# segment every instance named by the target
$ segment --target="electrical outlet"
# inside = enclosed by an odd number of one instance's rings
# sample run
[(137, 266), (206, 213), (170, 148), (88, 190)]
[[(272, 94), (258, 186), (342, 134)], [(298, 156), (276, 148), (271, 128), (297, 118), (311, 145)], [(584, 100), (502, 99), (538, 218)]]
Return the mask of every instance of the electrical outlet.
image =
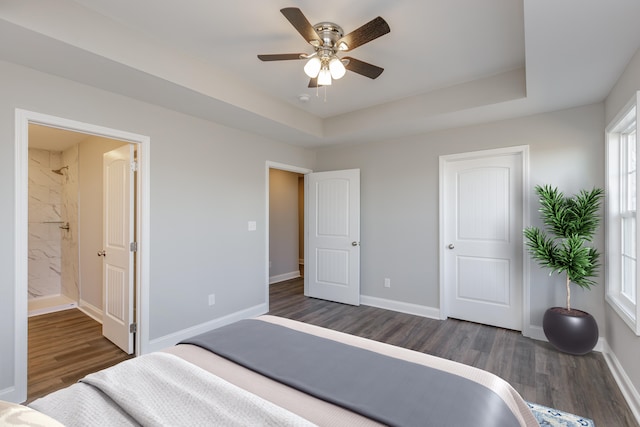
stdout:
[(210, 294), (208, 297), (208, 302), (209, 306), (211, 306), (215, 304), (215, 294)]
[(391, 283), (390, 278), (384, 278), (384, 286), (385, 288), (389, 288), (391, 287)]

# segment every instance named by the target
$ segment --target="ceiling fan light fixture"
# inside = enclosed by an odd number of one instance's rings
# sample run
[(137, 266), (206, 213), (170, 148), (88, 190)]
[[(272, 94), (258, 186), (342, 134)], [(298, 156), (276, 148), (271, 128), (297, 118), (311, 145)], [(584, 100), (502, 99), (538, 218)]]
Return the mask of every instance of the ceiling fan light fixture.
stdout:
[(319, 86), (327, 86), (332, 84), (331, 73), (329, 69), (327, 68), (322, 68), (319, 72), (317, 82)]
[(338, 79), (342, 78), (345, 74), (346, 73), (346, 69), (344, 65), (338, 57), (334, 57), (329, 63), (329, 68), (331, 75), (332, 79)]
[(307, 76), (311, 78), (314, 78), (318, 76), (322, 65), (321, 60), (316, 56), (314, 56), (308, 61), (304, 67), (304, 71)]
[(340, 79), (345, 75), (347, 70), (375, 80), (385, 69), (350, 57), (339, 58), (338, 54), (349, 51), (372, 41), (390, 32), (389, 26), (385, 20), (379, 16), (345, 35), (343, 28), (332, 22), (322, 22), (312, 25), (298, 7), (287, 7), (279, 10), (297, 31), (313, 48), (314, 53), (262, 54), (258, 55), (258, 60), (265, 61), (307, 60), (303, 68), (305, 73), (310, 79), (308, 88), (331, 85), (333, 79)]

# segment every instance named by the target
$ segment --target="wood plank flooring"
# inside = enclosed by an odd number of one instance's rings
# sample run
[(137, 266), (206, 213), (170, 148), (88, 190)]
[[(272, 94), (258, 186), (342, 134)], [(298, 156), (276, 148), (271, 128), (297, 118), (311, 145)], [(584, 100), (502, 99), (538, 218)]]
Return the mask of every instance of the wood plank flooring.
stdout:
[(77, 309), (73, 309), (36, 316), (29, 318), (28, 343), (28, 402), (51, 392), (75, 383), (81, 378), (90, 373), (106, 368), (131, 357), (125, 353), (107, 339), (102, 336), (100, 324)]
[[(597, 427), (638, 427), (601, 354), (596, 352), (580, 357), (559, 353), (547, 343), (526, 339), (518, 332), (451, 319), (441, 321), (365, 306), (356, 307), (303, 297), (303, 279), (295, 279), (270, 286), (270, 314), (289, 318), (438, 356), (487, 370), (507, 380), (527, 400), (591, 418), (595, 421)], [(73, 383), (86, 374), (108, 367), (129, 357), (108, 341), (102, 337), (99, 324), (78, 310), (69, 310), (62, 312), (29, 318), (29, 400)]]
[(281, 316), (418, 351), (459, 362), (489, 371), (508, 381), (526, 400), (593, 419), (597, 427), (634, 427), (638, 426), (611, 374), (601, 353), (593, 352), (584, 356), (574, 356), (558, 352), (550, 344), (525, 338), (518, 332), (452, 319), (441, 321), (365, 306), (357, 307), (304, 297), (303, 292), (303, 279), (295, 279), (270, 286), (270, 314)]

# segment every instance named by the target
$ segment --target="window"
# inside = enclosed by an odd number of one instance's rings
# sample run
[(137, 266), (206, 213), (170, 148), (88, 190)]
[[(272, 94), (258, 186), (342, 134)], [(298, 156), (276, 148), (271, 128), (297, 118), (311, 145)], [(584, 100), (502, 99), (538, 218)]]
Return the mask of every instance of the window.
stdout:
[(637, 229), (638, 215), (636, 207), (636, 201), (638, 177), (637, 170), (637, 119), (639, 92), (607, 129), (607, 196), (606, 200), (607, 210), (606, 225), (607, 244), (605, 263), (607, 267), (606, 280), (606, 297), (607, 301), (636, 334), (640, 336), (640, 312), (637, 297), (639, 266), (637, 260), (638, 238)]

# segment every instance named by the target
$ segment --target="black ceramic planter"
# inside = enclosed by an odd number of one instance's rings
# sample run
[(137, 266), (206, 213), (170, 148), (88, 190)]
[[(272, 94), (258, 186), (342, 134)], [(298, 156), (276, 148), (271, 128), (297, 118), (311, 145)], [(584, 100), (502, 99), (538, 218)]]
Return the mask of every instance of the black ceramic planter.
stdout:
[(545, 312), (543, 320), (543, 328), (545, 335), (551, 344), (559, 350), (570, 354), (581, 355), (588, 353), (595, 347), (599, 337), (598, 326), (593, 316), (586, 312), (579, 310), (573, 309), (569, 312), (566, 308), (558, 307), (552, 307)]

